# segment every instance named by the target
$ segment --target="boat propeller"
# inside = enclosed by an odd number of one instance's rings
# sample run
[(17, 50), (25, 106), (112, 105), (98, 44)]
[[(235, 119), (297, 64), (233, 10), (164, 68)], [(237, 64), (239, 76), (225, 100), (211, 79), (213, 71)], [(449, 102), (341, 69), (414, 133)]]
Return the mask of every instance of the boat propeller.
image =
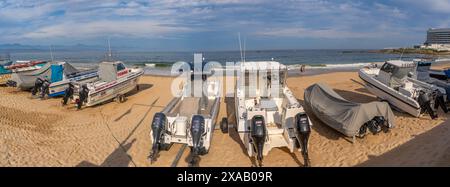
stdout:
[(31, 91), (33, 96), (35, 96), (40, 90), (44, 82), (39, 76), (35, 81), (34, 86)]
[(427, 93), (421, 90), (419, 94), (418, 101), (419, 104), (421, 108), (421, 113), (426, 112), (430, 115), (432, 119), (434, 119), (438, 117), (438, 116), (431, 106), (431, 101)]
[(63, 98), (63, 102), (62, 103), (63, 105), (67, 105), (67, 103), (70, 97), (71, 98), (73, 96), (74, 90), (74, 85), (70, 82), (69, 81), (68, 86), (65, 90)]
[(88, 96), (89, 90), (87, 87), (87, 85), (82, 85), (79, 91), (79, 98), (76, 103), (77, 103), (77, 108), (80, 109), (81, 109), (82, 105), (86, 100)]
[(298, 113), (295, 117), (296, 126), (295, 128), (296, 134), (295, 132), (296, 138), (301, 146), (301, 149), (302, 155), (304, 159), (304, 163), (305, 167), (309, 167), (310, 165), (310, 161), (308, 151), (308, 142), (311, 131), (311, 130), (308, 117), (306, 113)]
[(159, 154), (160, 149), (163, 144), (164, 146), (163, 139), (163, 135), (165, 130), (165, 126), (167, 122), (167, 119), (164, 113), (159, 112), (154, 115), (153, 120), (151, 126), (153, 139), (152, 140), (152, 149), (148, 158), (150, 159), (151, 163), (155, 162)]
[(252, 142), (257, 154), (258, 165), (261, 167), (263, 162), (263, 150), (267, 134), (266, 129), (264, 118), (264, 117), (260, 115), (257, 115), (252, 118), (252, 124), (251, 129), (252, 127), (251, 136)]

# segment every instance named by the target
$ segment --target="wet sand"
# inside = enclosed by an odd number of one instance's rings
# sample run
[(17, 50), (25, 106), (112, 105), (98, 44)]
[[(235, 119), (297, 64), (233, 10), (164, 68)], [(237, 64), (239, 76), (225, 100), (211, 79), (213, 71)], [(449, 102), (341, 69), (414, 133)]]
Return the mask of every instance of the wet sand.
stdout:
[[(156, 163), (150, 164), (147, 158), (151, 149), (150, 124), (154, 113), (161, 111), (165, 105), (169, 103), (172, 97), (169, 93), (172, 77), (145, 76), (140, 79), (140, 91), (129, 94), (125, 103), (112, 102), (102, 105), (77, 111), (75, 106), (62, 107), (59, 98), (44, 100), (30, 98), (31, 93), (17, 90), (13, 88), (0, 87), (0, 166), (137, 166), (141, 167), (154, 166), (170, 166), (182, 145), (173, 145), (170, 150), (161, 152)], [(396, 127), (389, 132), (376, 135), (369, 135), (351, 144), (348, 139), (311, 116), (314, 124), (310, 140), (310, 158), (313, 166), (450, 166), (450, 128), (447, 119), (449, 115), (439, 111), (440, 119), (432, 120), (427, 116), (416, 118), (403, 113), (395, 112)], [(357, 102), (369, 102), (377, 99), (363, 87), (356, 72), (337, 72), (333, 73), (289, 78), (287, 83), (298, 99), (303, 102), (303, 89), (316, 82), (326, 82), (346, 99)], [(222, 134), (221, 130), (215, 130), (209, 154), (201, 157), (199, 166), (252, 166), (252, 159), (246, 156), (245, 151), (236, 133)], [(290, 166), (295, 167), (303, 165), (303, 159), (299, 153), (290, 154), (287, 149), (273, 149), (264, 159), (264, 166)], [(227, 106), (223, 97), (217, 122), (228, 113), (233, 113), (231, 105)], [(189, 149), (185, 149), (177, 166), (188, 166)]]

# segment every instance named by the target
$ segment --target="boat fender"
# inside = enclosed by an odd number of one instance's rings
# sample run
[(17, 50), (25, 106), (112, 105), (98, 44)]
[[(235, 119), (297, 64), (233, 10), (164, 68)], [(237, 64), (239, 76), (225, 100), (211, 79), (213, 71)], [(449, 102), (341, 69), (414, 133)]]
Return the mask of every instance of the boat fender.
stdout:
[(266, 129), (264, 117), (260, 115), (257, 115), (252, 118), (251, 131), (251, 138), (254, 145), (256, 149), (257, 155), (257, 160), (259, 161), (259, 165), (262, 166), (263, 156), (263, 150), (267, 134)]
[(430, 99), (428, 95), (423, 91), (420, 91), (418, 99), (418, 102), (421, 108), (421, 113), (425, 112), (429, 112), (428, 113), (432, 119), (434, 119), (438, 117), (434, 110), (432, 109)]
[(296, 127), (296, 131), (297, 139), (299, 142), (301, 146), (302, 156), (303, 154), (305, 166), (309, 166), (310, 164), (309, 156), (308, 151), (308, 143), (311, 131), (311, 129), (308, 117), (306, 113), (298, 113), (295, 117)]
[(205, 131), (205, 120), (203, 116), (199, 115), (194, 115), (192, 118), (190, 131), (191, 131), (192, 142), (193, 144), (192, 150), (194, 155), (198, 155), (204, 153), (203, 146), (202, 137)]
[(163, 113), (159, 112), (154, 115), (153, 120), (151, 125), (152, 133), (152, 138), (153, 136), (152, 143), (152, 149), (149, 157), (152, 163), (157, 160), (156, 159), (160, 149), (161, 140), (163, 139), (163, 135), (167, 121), (166, 115)]

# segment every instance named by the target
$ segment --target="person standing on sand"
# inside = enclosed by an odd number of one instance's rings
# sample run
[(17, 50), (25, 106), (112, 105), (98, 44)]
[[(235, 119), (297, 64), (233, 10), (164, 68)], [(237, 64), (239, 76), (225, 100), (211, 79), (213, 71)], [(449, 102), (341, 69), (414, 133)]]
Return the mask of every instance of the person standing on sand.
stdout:
[(301, 65), (300, 70), (300, 72), (304, 72), (305, 70), (305, 65)]

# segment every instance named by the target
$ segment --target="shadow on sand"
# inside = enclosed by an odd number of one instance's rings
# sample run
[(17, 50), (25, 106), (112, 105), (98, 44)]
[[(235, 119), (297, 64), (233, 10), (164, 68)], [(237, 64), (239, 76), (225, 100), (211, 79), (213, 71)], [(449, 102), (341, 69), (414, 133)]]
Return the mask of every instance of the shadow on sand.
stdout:
[[(231, 139), (237, 143), (241, 148), (243, 154), (247, 155), (247, 149), (241, 140), (238, 132), (237, 131), (237, 125), (235, 111), (235, 102), (234, 97), (225, 97), (225, 102), (227, 106), (226, 109), (228, 122), (229, 126), (231, 126), (234, 128), (230, 128), (228, 133)], [(252, 166), (256, 166), (258, 164), (257, 163), (254, 157), (249, 157), (250, 161), (252, 162)]]
[(96, 165), (87, 161), (83, 161), (79, 163), (76, 167), (128, 167), (131, 161), (131, 156), (127, 154), (127, 152), (132, 146), (135, 143), (136, 139), (133, 139), (132, 141), (126, 144), (118, 146), (100, 165)]
[(369, 159), (365, 162), (364, 162), (356, 166), (450, 166), (450, 127), (449, 129), (450, 122), (447, 121), (442, 123), (430, 130), (422, 134), (414, 136), (413, 139), (399, 146), (388, 152), (378, 156), (369, 155)]

